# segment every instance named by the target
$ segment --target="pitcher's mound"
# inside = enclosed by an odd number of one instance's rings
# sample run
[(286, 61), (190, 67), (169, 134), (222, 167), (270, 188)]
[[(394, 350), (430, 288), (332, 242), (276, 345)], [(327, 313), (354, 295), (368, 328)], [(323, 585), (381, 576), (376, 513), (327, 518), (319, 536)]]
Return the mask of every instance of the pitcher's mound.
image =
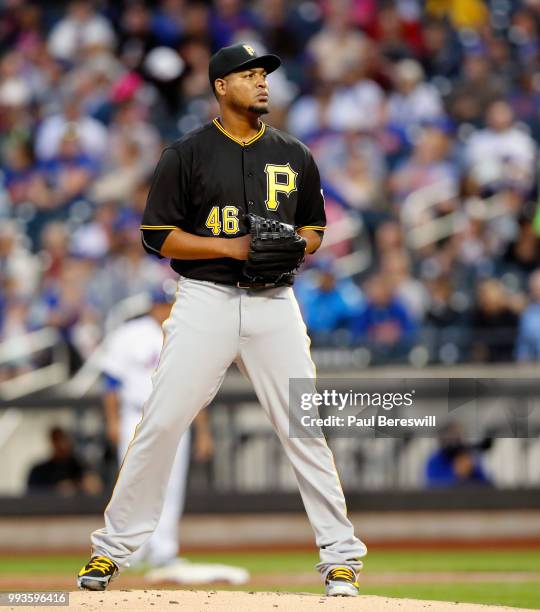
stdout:
[[(162, 610), (198, 612), (277, 612), (347, 611), (366, 612), (528, 612), (523, 609), (504, 607), (417, 600), (388, 598), (371, 596), (362, 596), (355, 598), (327, 598), (322, 595), (282, 593), (179, 590), (112, 590), (105, 592), (71, 592), (69, 610), (96, 612), (105, 610), (119, 612), (131, 611), (136, 612), (152, 610), (158, 612)], [(41, 611), (57, 612), (67, 607), (48, 607), (40, 607)], [(26, 608), (20, 607), (7, 609), (18, 612)]]

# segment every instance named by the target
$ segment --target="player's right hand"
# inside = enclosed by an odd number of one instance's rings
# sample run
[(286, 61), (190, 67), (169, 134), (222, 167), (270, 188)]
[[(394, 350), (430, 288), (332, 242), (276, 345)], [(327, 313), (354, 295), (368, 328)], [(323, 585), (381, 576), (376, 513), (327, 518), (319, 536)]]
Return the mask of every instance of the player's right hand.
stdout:
[(224, 248), (226, 256), (235, 259), (244, 261), (247, 260), (251, 240), (251, 236), (249, 234), (236, 238), (224, 239)]

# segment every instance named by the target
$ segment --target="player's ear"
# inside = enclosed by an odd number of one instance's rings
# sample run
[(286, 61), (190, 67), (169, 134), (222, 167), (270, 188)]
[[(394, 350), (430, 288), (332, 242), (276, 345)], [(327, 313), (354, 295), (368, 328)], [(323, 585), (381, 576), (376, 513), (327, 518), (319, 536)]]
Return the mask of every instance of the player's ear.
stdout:
[(217, 95), (221, 96), (225, 95), (226, 91), (226, 83), (225, 79), (216, 79), (214, 83), (214, 88)]

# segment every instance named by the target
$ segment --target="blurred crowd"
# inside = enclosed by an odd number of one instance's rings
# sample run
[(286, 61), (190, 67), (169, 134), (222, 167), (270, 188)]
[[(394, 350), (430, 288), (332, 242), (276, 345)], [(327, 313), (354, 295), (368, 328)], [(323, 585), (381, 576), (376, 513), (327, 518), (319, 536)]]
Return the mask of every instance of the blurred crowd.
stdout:
[[(138, 228), (153, 169), (163, 146), (218, 115), (207, 77), (208, 58), (221, 46), (241, 41), (282, 56), (283, 67), (269, 77), (272, 109), (268, 122), (297, 136), (312, 149), (321, 170), (329, 220), (325, 246), (311, 261), (297, 282), (297, 292), (315, 347), (365, 347), (373, 362), (420, 360), (431, 362), (539, 360), (540, 356), (540, 282), (537, 142), (540, 137), (540, 0), (296, 0), (234, 0), (76, 1), (68, 2), (4, 0), (0, 12), (0, 342), (43, 327), (55, 327), (69, 345), (74, 370), (102, 340), (106, 318), (123, 299), (169, 284), (175, 276), (166, 262), (144, 254)], [(16, 370), (31, 369), (32, 361), (19, 360)]]

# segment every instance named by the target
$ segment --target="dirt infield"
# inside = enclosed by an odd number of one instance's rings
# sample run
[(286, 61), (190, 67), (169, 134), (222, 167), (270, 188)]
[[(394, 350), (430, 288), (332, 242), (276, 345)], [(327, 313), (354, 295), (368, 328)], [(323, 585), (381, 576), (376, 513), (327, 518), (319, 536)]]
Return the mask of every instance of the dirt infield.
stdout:
[[(148, 610), (188, 610), (192, 612), (269, 612), (310, 612), (314, 610), (369, 612), (528, 612), (522, 608), (516, 608), (444, 602), (364, 596), (356, 598), (326, 598), (319, 595), (279, 593), (249, 593), (243, 592), (180, 590), (172, 591), (144, 590), (118, 590), (98, 593), (90, 592), (70, 592), (70, 607), (39, 607), (42, 612), (57, 612), (61, 610), (73, 610), (89, 612), (112, 610), (120, 612)], [(34, 609), (24, 606), (6, 608), (13, 612)]]

